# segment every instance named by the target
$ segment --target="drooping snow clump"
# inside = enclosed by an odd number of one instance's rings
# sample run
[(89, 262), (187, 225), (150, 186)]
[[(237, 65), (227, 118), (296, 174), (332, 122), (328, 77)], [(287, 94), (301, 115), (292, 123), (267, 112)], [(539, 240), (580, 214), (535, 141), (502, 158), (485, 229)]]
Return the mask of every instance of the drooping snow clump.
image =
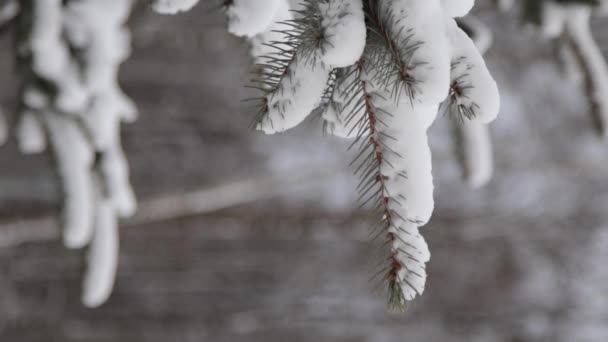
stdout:
[(135, 199), (129, 181), (128, 165), (123, 153), (120, 140), (120, 122), (134, 120), (137, 114), (134, 104), (121, 90), (117, 80), (118, 67), (130, 54), (130, 35), (125, 25), (132, 8), (132, 0), (91, 0), (73, 1), (51, 0), (28, 0), (22, 2), (22, 11), (17, 18), (22, 26), (30, 28), (19, 54), (25, 63), (29, 63), (31, 74), (27, 76), (21, 97), (21, 110), (16, 134), (21, 149), (27, 153), (37, 153), (49, 146), (56, 162), (64, 199), (62, 216), (64, 244), (70, 248), (80, 248), (90, 245), (88, 266), (83, 284), (83, 303), (88, 306), (100, 306), (110, 295), (114, 281), (118, 249), (116, 226), (118, 217), (126, 217), (133, 214), (136, 208)]
[(199, 0), (152, 0), (151, 7), (157, 12), (161, 14), (176, 14), (183, 11), (188, 11), (197, 4)]
[(285, 39), (275, 44), (275, 51), (266, 58), (265, 72), (261, 75), (258, 87), (262, 92), (257, 129), (269, 134), (282, 132), (299, 124), (312, 112), (321, 113), (328, 133), (355, 139), (353, 145), (361, 149), (354, 162), (356, 172), (362, 179), (360, 186), (362, 204), (373, 206), (380, 215), (379, 235), (383, 236), (387, 245), (385, 281), (389, 290), (389, 304), (400, 308), (424, 291), (426, 279), (425, 263), (431, 258), (428, 247), (418, 229), (429, 221), (434, 207), (431, 156), (426, 132), (433, 122), (442, 103), (454, 115), (473, 124), (486, 124), (495, 119), (500, 106), (497, 87), (474, 43), (457, 25), (453, 18), (465, 15), (473, 5), (473, 1), (463, 1), (456, 4), (452, 1), (379, 0), (375, 1), (349, 0), (310, 1), (305, 1), (285, 33)]

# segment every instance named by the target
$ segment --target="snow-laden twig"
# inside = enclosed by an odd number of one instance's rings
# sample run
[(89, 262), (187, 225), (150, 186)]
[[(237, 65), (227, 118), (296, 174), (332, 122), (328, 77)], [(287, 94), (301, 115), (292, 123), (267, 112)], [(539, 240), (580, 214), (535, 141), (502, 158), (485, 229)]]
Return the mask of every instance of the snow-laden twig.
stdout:
[(62, 217), (63, 237), (66, 247), (81, 248), (92, 243), (86, 277), (83, 288), (83, 304), (90, 306), (101, 305), (109, 294), (113, 284), (117, 257), (117, 243), (109, 243), (117, 237), (115, 231), (118, 218), (132, 215), (136, 208), (134, 196), (129, 181), (128, 167), (120, 142), (120, 122), (134, 120), (136, 116), (135, 106), (122, 91), (117, 82), (118, 66), (130, 55), (129, 33), (124, 26), (132, 7), (131, 0), (94, 0), (72, 1), (50, 0), (29, 0), (21, 2), (20, 23), (20, 62), (24, 78), (20, 114), (17, 127), (17, 136), (21, 150), (28, 153), (40, 152), (46, 148), (47, 142), (55, 160), (64, 198)]
[[(292, 0), (278, 0), (264, 1), (264, 7), (257, 1), (234, 0), (226, 3), (230, 33), (251, 39), (259, 73), (251, 88), (258, 89), (256, 128), (268, 134), (283, 132), (296, 126), (312, 113), (321, 113), (326, 133), (354, 139), (352, 146), (360, 151), (353, 163), (356, 172), (362, 179), (359, 188), (363, 205), (371, 205), (378, 214), (379, 229), (386, 251), (382, 278), (387, 284), (390, 307), (403, 308), (405, 303), (423, 292), (426, 280), (425, 264), (430, 258), (428, 247), (418, 229), (429, 221), (434, 207), (431, 156), (426, 132), (435, 119), (440, 104), (449, 96), (448, 107), (461, 117), (484, 125), (496, 117), (499, 104), (497, 88), (473, 42), (457, 26), (453, 18), (466, 15), (474, 5), (474, 0), (303, 0), (299, 5)], [(482, 135), (473, 134), (473, 140), (483, 142)]]
[[(497, 88), (473, 42), (458, 27), (451, 17), (464, 15), (472, 7), (472, 1), (449, 3), (445, 9), (439, 0), (427, 1), (367, 1), (362, 3), (365, 19), (351, 10), (342, 16), (326, 10), (348, 2), (332, 0), (326, 2), (308, 1), (301, 9), (298, 17), (288, 24), (292, 29), (285, 31), (286, 40), (276, 45), (277, 53), (268, 57), (267, 71), (258, 87), (263, 91), (261, 118), (257, 127), (267, 133), (280, 132), (297, 125), (316, 107), (324, 118), (326, 132), (354, 139), (352, 146), (360, 151), (353, 163), (356, 174), (362, 178), (359, 188), (362, 204), (371, 207), (379, 214), (377, 236), (381, 236), (387, 249), (383, 280), (387, 283), (390, 306), (400, 308), (424, 291), (426, 276), (425, 265), (430, 256), (427, 245), (418, 230), (429, 221), (434, 206), (431, 158), (426, 132), (436, 117), (439, 105), (449, 95), (449, 103), (459, 115), (473, 121), (485, 124), (496, 118), (499, 103)], [(338, 27), (352, 27), (346, 36), (334, 31), (329, 37), (323, 24), (340, 17), (348, 18)], [(337, 60), (331, 50), (323, 47), (344, 45)], [(300, 56), (308, 56), (306, 68), (299, 72)], [(346, 47), (359, 46), (361, 39), (366, 43), (363, 52)], [(366, 25), (366, 32), (354, 33), (359, 25)]]

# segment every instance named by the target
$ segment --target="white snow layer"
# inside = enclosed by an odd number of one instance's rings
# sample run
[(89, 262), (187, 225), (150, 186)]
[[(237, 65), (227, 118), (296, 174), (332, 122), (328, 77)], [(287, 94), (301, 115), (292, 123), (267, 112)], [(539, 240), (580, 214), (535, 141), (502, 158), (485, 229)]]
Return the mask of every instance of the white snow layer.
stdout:
[(277, 90), (268, 95), (266, 99), (267, 103), (267, 113), (257, 125), (257, 129), (261, 130), (267, 134), (272, 134), (285, 131), (298, 125), (306, 118), (317, 105), (321, 98), (329, 76), (329, 69), (322, 63), (316, 62), (316, 58), (310, 58), (302, 57), (297, 51), (295, 57), (288, 67), (281, 79)]
[(161, 14), (177, 14), (178, 12), (187, 11), (196, 5), (200, 0), (152, 0), (151, 7), (157, 12)]
[(237, 36), (252, 37), (265, 31), (273, 22), (282, 6), (284, 6), (286, 0), (233, 0), (233, 3), (229, 5), (226, 11), (228, 19), (228, 31)]
[(362, 0), (330, 0), (325, 3), (319, 3), (319, 8), (321, 15), (321, 25), (323, 29), (325, 40), (321, 48), (323, 61), (327, 64), (336, 67), (345, 67), (354, 64), (360, 57), (363, 52), (366, 41), (366, 29), (364, 17)]
[(441, 0), (442, 5), (448, 16), (453, 17), (462, 17), (469, 13), (473, 6), (474, 6), (475, 0)]
[(450, 75), (450, 56), (445, 26), (441, 24), (445, 22), (446, 16), (440, 5), (440, 0), (427, 0), (423, 1), (415, 0), (380, 0), (381, 8), (384, 13), (392, 11), (395, 16), (404, 20), (395, 20), (393, 31), (401, 34), (401, 40), (411, 33), (413, 42), (423, 42), (411, 56), (402, 56), (402, 63), (408, 67), (408, 73), (410, 77), (417, 81), (414, 101), (425, 104), (442, 102), (448, 94)]

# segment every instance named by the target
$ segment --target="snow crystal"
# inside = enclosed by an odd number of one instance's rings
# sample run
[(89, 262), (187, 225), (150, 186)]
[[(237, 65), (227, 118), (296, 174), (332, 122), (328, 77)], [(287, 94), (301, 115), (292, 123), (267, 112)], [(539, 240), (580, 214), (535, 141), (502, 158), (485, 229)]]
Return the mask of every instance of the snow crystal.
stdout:
[(88, 244), (93, 234), (93, 223), (94, 199), (93, 186), (90, 174), (93, 164), (93, 151), (79, 127), (69, 118), (50, 112), (46, 112), (42, 115), (48, 128), (49, 140), (52, 146), (63, 188), (64, 198), (63, 218), (64, 224), (64, 244), (70, 248), (81, 248)]

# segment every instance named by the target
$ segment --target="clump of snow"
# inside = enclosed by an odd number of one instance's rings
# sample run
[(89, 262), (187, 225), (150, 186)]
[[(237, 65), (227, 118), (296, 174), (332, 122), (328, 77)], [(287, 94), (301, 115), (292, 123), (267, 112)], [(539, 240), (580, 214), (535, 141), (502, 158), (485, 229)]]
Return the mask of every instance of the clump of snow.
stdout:
[(277, 90), (272, 92), (266, 96), (267, 106), (267, 113), (257, 125), (257, 129), (261, 130), (267, 134), (272, 134), (284, 131), (294, 127), (299, 124), (308, 116), (318, 103), (322, 96), (324, 89), (329, 77), (329, 69), (322, 63), (318, 63), (314, 58), (307, 58), (301, 55), (296, 52), (296, 56), (287, 68), (279, 83)]
[(46, 135), (40, 119), (31, 111), (26, 111), (22, 113), (16, 128), (16, 135), (19, 148), (22, 153), (31, 154), (40, 153), (46, 149)]
[(65, 245), (70, 248), (82, 248), (89, 243), (93, 234), (94, 197), (93, 184), (91, 177), (91, 171), (93, 167), (94, 152), (87, 139), (77, 125), (70, 118), (51, 112), (46, 112), (42, 115), (48, 128), (49, 141), (52, 147), (58, 170), (62, 183), (64, 196), (63, 219), (63, 233)]
[(286, 5), (286, 0), (233, 0), (231, 4), (227, 7), (226, 11), (228, 19), (228, 28), (229, 32), (237, 36), (249, 37), (253, 37), (265, 31), (274, 21), (277, 17), (277, 13)]
[(462, 17), (469, 13), (474, 6), (475, 0), (441, 0), (441, 3), (448, 16), (453, 17)]
[(420, 103), (439, 103), (446, 98), (449, 88), (450, 66), (450, 53), (448, 48), (448, 39), (444, 25), (438, 23), (445, 23), (446, 17), (439, 0), (413, 1), (415, 0), (399, 1), (386, 0), (381, 2), (383, 13), (391, 13), (402, 20), (395, 20), (393, 31), (399, 33), (398, 41), (404, 39), (411, 34), (413, 42), (423, 42), (411, 54), (401, 56), (403, 64), (407, 66), (409, 76), (417, 82), (414, 100)]
[(366, 39), (366, 29), (365, 25), (362, 0), (331, 0), (324, 3), (320, 1), (319, 6), (321, 18), (321, 24), (325, 39), (321, 48), (323, 61), (327, 64), (336, 67), (345, 67), (354, 64), (360, 57), (364, 50)]
[(258, 63), (263, 63), (263, 59), (260, 57), (268, 55), (276, 51), (271, 45), (275, 42), (279, 42), (284, 41), (285, 36), (281, 31), (288, 28), (284, 23), (293, 19), (293, 15), (287, 0), (281, 0), (278, 4), (278, 8), (274, 18), (272, 19), (272, 23), (261, 32), (250, 38), (250, 41), (252, 46), (251, 53)]
[(498, 114), (500, 103), (500, 99), (497, 84), (489, 72), (482, 56), (472, 40), (459, 28), (454, 20), (449, 20), (448, 25), (448, 32), (451, 46), (452, 56), (451, 85), (452, 83), (452, 97), (458, 106), (464, 106), (474, 113), (474, 119), (486, 123), (493, 121)]
[(95, 213), (95, 231), (93, 239), (88, 251), (87, 262), (87, 268), (83, 279), (82, 302), (86, 307), (97, 307), (104, 303), (109, 297), (113, 288), (118, 262), (118, 256), (119, 242), (117, 218), (115, 211), (111, 202), (103, 199), (103, 195), (98, 195), (98, 201)]
[(179, 12), (188, 11), (197, 4), (200, 0), (152, 0), (151, 7), (157, 12), (161, 14), (176, 14)]
[[(64, 196), (63, 213), (64, 244), (70, 248), (81, 248), (91, 244), (83, 291), (83, 303), (88, 306), (97, 306), (104, 302), (110, 294), (114, 281), (118, 250), (117, 233), (117, 217), (131, 216), (136, 208), (136, 201), (129, 180), (129, 171), (120, 140), (120, 122), (135, 120), (137, 113), (134, 103), (123, 93), (118, 83), (118, 67), (130, 55), (130, 34), (125, 25), (133, 5), (132, 0), (94, 0), (65, 2), (60, 0), (35, 0), (32, 5), (33, 20), (27, 47), (31, 56), (31, 68), (35, 76), (53, 85), (56, 93), (50, 93), (34, 82), (25, 85), (22, 100), (24, 107), (17, 130), (20, 147), (27, 152), (38, 152), (44, 149), (47, 140), (55, 158)], [(177, 8), (186, 8), (186, 2), (171, 2)], [(158, 7), (166, 9), (169, 2), (157, 1)], [(78, 57), (73, 56), (71, 50), (78, 50)]]

